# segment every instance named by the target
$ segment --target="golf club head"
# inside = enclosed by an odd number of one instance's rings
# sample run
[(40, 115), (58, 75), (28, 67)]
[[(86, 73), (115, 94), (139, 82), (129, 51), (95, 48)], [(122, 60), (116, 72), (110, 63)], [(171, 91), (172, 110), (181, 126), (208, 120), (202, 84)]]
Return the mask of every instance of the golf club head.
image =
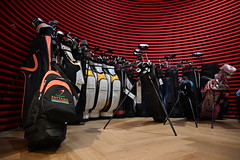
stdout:
[(33, 20), (32, 23), (33, 27), (36, 29), (37, 28), (39, 24), (44, 23), (42, 19), (41, 18), (37, 18)]
[(191, 55), (193, 56), (200, 56), (204, 55), (200, 52), (196, 52)]
[(149, 45), (147, 44), (139, 44), (138, 47), (140, 50), (147, 50), (149, 47)]

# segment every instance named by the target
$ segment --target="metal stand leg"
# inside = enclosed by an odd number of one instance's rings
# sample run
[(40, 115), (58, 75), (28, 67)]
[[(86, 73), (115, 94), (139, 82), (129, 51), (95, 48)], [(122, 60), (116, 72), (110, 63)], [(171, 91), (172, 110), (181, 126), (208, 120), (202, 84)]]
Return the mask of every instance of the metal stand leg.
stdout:
[[(179, 94), (180, 94), (179, 92), (177, 100), (173, 106), (169, 114), (169, 118), (170, 117), (175, 108), (175, 107), (179, 101), (180, 97), (179, 99)], [(167, 121), (167, 119), (165, 119), (164, 124), (165, 125)]]
[(131, 89), (128, 93), (127, 95), (126, 93), (126, 95), (121, 102), (117, 107), (114, 112), (112, 116), (110, 118), (106, 124), (103, 129), (106, 129), (107, 126), (113, 118), (115, 114), (116, 114), (120, 107), (128, 96), (131, 92), (137, 83), (138, 80), (137, 80), (134, 85), (133, 85)]
[[(193, 116), (193, 120), (194, 118), (196, 128), (198, 128), (198, 126), (195, 116), (192, 104), (191, 100), (188, 95), (188, 100), (190, 105)], [(179, 101), (180, 97), (180, 93), (181, 93), (183, 92), (179, 92), (177, 101), (175, 103), (172, 109), (169, 114), (169, 116), (170, 116), (174, 109), (176, 105)], [(167, 120), (165, 119), (164, 124), (164, 126)], [(180, 107), (181, 109), (181, 106)]]
[(215, 92), (213, 92), (213, 100), (212, 109), (212, 113), (211, 117), (212, 115), (211, 120), (211, 127), (213, 130), (214, 126), (214, 117), (215, 103)]
[(151, 78), (149, 75), (149, 80), (151, 81), (151, 85), (152, 83), (156, 96), (157, 94), (158, 99), (161, 104), (162, 108), (163, 109), (166, 116), (166, 118), (168, 121), (173, 131), (175, 136), (177, 136), (177, 134), (174, 128), (170, 119), (168, 115), (164, 104), (162, 103), (161, 98), (160, 98), (158, 93)]
[(188, 99), (192, 112), (195, 123), (196, 128), (198, 128), (198, 126), (195, 116), (194, 112), (190, 98), (188, 96)]
[[(151, 77), (149, 75), (149, 79), (151, 83), (153, 86), (155, 93), (156, 94), (157, 94), (159, 102), (161, 103), (162, 109), (163, 109), (167, 119), (169, 122), (173, 131), (175, 136), (177, 136), (177, 134), (170, 120), (165, 107), (164, 106), (164, 105), (161, 100), (155, 87), (153, 82), (152, 81)], [(120, 107), (127, 97), (128, 95), (132, 90), (136, 84), (137, 82), (136, 80), (136, 83), (135, 83), (130, 91), (124, 98), (118, 106), (113, 114), (106, 124), (103, 128), (104, 129), (106, 129), (107, 126), (110, 122)]]

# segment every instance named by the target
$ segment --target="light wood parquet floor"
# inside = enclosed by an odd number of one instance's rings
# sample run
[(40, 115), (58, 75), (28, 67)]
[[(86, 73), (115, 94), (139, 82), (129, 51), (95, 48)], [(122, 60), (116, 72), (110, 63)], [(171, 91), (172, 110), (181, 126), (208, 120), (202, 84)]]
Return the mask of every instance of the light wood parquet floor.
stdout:
[(240, 123), (235, 119), (215, 120), (214, 130), (210, 128), (210, 121), (198, 121), (198, 128), (195, 127), (194, 121), (189, 121), (179, 118), (171, 118), (173, 124), (178, 136), (175, 137), (169, 124), (155, 123), (151, 117), (146, 118), (140, 117), (133, 117), (135, 118), (113, 119), (112, 120), (105, 130), (103, 128), (108, 120), (93, 120), (89, 121), (84, 125), (68, 125), (67, 138), (57, 150), (45, 150), (34, 152), (28, 152), (25, 145), (24, 134), (23, 129), (16, 129), (0, 132), (0, 159), (3, 160), (240, 160)]

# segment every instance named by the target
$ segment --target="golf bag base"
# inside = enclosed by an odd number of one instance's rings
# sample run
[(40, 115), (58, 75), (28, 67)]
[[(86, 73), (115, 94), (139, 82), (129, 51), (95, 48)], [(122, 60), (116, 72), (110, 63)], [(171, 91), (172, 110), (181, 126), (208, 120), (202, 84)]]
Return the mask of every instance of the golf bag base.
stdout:
[[(101, 110), (100, 115), (102, 117), (111, 117), (113, 114), (113, 112), (117, 107), (118, 106), (121, 94), (121, 83), (119, 79), (116, 79), (112, 82), (109, 83), (111, 84), (107, 87), (111, 89), (107, 92), (110, 92), (109, 101), (107, 101), (108, 103), (108, 105), (104, 105), (106, 106)], [(112, 76), (111, 76), (112, 80), (114, 77)], [(114, 76), (116, 77), (118, 76)]]
[(97, 111), (93, 111), (89, 113), (89, 118), (99, 118), (100, 115), (99, 110), (95, 110)]
[(58, 123), (54, 122), (50, 122), (45, 118), (47, 117), (42, 117), (38, 119), (37, 119), (35, 123), (32, 125), (25, 128), (25, 135), (24, 135), (26, 140), (28, 149), (29, 151), (33, 151), (41, 149), (54, 148), (58, 148), (65, 139), (66, 137), (66, 125), (64, 122)]
[(111, 112), (101, 112), (100, 115), (102, 117), (111, 117), (113, 114), (112, 110)]
[(89, 112), (88, 111), (84, 111), (83, 114), (83, 118), (84, 120), (89, 119)]

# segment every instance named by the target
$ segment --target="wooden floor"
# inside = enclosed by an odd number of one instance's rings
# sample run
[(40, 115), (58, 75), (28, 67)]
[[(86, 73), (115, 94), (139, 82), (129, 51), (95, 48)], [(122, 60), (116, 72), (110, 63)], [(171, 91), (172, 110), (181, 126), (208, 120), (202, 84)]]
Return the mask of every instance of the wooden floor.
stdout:
[(103, 128), (107, 121), (108, 120), (101, 120), (89, 121), (84, 125), (72, 126), (68, 126), (67, 137), (58, 150), (49, 150), (34, 152), (28, 152), (26, 148), (23, 136), (24, 134), (22, 129), (16, 129), (4, 132), (0, 132), (0, 159), (3, 160), (240, 160), (240, 123), (235, 119), (217, 120), (213, 129), (210, 128), (210, 121), (199, 121), (198, 123), (199, 127), (197, 129), (193, 121), (187, 121), (184, 119), (177, 119), (171, 118), (173, 124), (178, 136), (175, 137), (169, 124), (164, 125), (161, 123), (157, 123), (153, 122), (152, 118), (138, 118), (115, 119), (112, 120), (105, 130)]

